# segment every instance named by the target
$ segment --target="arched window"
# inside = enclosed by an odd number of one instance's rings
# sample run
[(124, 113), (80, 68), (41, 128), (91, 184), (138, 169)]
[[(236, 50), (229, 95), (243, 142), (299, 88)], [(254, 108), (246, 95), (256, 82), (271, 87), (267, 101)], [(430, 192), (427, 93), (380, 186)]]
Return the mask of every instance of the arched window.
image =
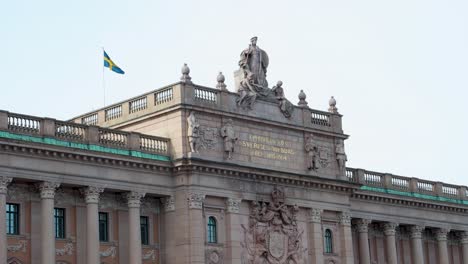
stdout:
[(217, 225), (216, 220), (214, 217), (210, 216), (208, 219), (207, 232), (207, 242), (210, 243), (217, 243)]
[(325, 244), (325, 253), (333, 253), (333, 240), (332, 231), (330, 229), (326, 229), (325, 232), (324, 240)]

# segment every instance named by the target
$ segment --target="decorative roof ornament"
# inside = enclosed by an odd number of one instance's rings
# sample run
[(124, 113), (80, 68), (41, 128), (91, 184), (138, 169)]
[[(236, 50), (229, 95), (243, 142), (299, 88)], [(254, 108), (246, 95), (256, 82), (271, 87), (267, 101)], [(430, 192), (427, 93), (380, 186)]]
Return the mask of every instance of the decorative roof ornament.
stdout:
[(217, 83), (216, 88), (221, 90), (223, 91), (227, 91), (226, 84), (224, 83), (225, 81), (225, 76), (221, 73), (223, 72), (219, 72), (218, 76), (217, 77)]
[(181, 77), (181, 81), (188, 84), (192, 84), (191, 77), (189, 76), (190, 70), (190, 69), (185, 62), (183, 66), (181, 69), (182, 76)]
[(335, 114), (338, 114), (338, 108), (336, 106), (336, 101), (334, 97), (332, 95), (331, 98), (329, 100), (329, 107), (328, 111)]
[(307, 107), (308, 104), (306, 100), (306, 95), (303, 90), (301, 90), (298, 96), (299, 99), (298, 106), (303, 107)]

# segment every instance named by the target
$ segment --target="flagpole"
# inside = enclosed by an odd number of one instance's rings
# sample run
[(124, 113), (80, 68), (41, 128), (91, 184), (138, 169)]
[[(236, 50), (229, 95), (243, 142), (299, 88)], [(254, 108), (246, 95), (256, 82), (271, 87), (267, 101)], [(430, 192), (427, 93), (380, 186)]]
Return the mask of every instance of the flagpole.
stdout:
[[(106, 99), (105, 82), (105, 68), (102, 60), (101, 59), (102, 70), (103, 68), (102, 75), (102, 80), (103, 96), (103, 101), (105, 107), (106, 104)], [(102, 57), (100, 58), (104, 58), (104, 47), (102, 47)]]

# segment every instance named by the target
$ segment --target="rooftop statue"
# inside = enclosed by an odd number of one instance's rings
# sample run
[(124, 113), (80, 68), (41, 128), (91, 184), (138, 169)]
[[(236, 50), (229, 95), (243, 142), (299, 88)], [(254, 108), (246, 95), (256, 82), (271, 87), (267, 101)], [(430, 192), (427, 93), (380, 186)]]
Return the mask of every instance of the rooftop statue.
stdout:
[(266, 79), (266, 74), (269, 61), (267, 53), (261, 49), (256, 45), (258, 37), (251, 37), (251, 43), (247, 49), (243, 50), (240, 56), (239, 66), (243, 71), (245, 78), (249, 72), (252, 73), (252, 84), (259, 89), (268, 89), (268, 83)]

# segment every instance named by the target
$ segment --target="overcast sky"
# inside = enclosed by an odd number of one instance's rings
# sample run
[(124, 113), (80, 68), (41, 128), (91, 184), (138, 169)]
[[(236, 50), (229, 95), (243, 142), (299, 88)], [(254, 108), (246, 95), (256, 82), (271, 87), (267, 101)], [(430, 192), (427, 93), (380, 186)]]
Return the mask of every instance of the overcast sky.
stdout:
[(102, 46), (126, 74), (120, 75), (106, 71), (106, 103), (110, 104), (150, 91), (179, 80), (181, 67), (185, 61), (191, 69), (192, 80), (197, 84), (215, 87), (217, 72), (224, 71), (228, 89), (233, 90), (233, 73), (236, 69), (240, 52), (247, 47), (252, 36), (259, 36), (258, 45), (268, 53), (270, 60), (267, 77), (271, 85), (282, 79), (288, 98), (296, 104), (299, 90), (304, 89), (310, 107), (326, 111), (330, 95), (335, 96), (345, 131), (350, 137), (346, 142), (348, 166), (457, 184), (468, 185), (468, 122), (466, 101), (468, 97), (468, 1), (393, 0), (389, 1), (357, 0), (259, 1), (246, 0), (228, 1), (106, 1), (102, 0), (58, 1), (32, 1), (13, 0), (0, 4), (0, 109), (20, 113), (66, 119), (103, 106), (103, 91)]

